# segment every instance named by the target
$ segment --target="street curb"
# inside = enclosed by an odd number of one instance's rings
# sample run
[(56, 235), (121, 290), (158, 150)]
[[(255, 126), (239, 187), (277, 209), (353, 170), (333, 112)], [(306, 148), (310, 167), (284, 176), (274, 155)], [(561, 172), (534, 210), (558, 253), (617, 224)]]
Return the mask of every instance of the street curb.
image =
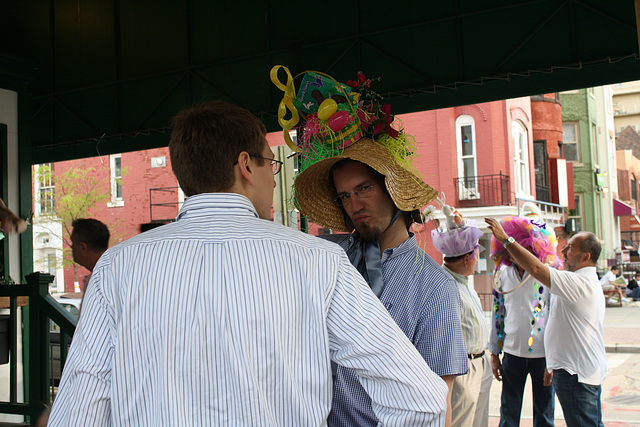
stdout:
[(605, 347), (606, 353), (640, 353), (640, 345), (631, 345), (619, 344), (616, 344), (612, 345), (606, 345)]

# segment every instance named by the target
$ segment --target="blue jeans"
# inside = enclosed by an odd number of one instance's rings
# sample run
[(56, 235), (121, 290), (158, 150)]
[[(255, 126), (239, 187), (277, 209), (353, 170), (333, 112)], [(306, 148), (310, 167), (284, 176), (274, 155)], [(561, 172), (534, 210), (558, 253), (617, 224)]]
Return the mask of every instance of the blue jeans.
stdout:
[(554, 412), (555, 406), (553, 386), (543, 386), (546, 363), (545, 358), (523, 358), (504, 353), (502, 364), (502, 389), (500, 415), (500, 427), (508, 427), (519, 426), (525, 385), (527, 376), (531, 376), (533, 400), (533, 426), (538, 427), (554, 427)]
[(601, 408), (601, 386), (595, 386), (578, 382), (577, 375), (570, 375), (566, 370), (554, 370), (553, 381), (557, 395), (563, 411), (567, 427), (587, 427), (592, 426), (599, 427), (603, 427)]

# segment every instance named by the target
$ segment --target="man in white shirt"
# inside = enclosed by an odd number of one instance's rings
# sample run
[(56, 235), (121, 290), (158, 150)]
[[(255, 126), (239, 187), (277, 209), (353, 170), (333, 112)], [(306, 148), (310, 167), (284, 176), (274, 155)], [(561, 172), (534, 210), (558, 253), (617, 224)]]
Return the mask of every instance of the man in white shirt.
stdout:
[[(620, 304), (628, 300), (623, 296), (626, 289), (626, 285), (622, 285), (614, 282), (620, 273), (619, 267), (615, 264), (600, 280), (603, 292), (605, 292), (605, 298), (614, 296), (614, 292), (617, 296)], [(608, 303), (616, 303), (615, 299), (611, 298)]]
[(332, 398), (331, 360), (354, 370), (372, 399), (373, 410), (385, 426), (444, 425), (447, 389), (443, 380), (433, 373), (370, 289), (339, 246), (270, 222), (275, 177), (281, 166), (266, 141), (264, 124), (246, 110), (218, 100), (178, 113), (169, 145), (172, 167), (187, 198), (175, 222), (134, 237), (108, 250), (96, 264), (50, 419), (49, 426), (81, 425), (86, 426), (325, 426)]
[(600, 279), (600, 283), (602, 287), (603, 291), (608, 291), (613, 289), (619, 286), (614, 282), (619, 274), (619, 267), (615, 265)]
[(601, 251), (601, 246), (597, 237), (592, 233), (582, 232), (573, 236), (562, 251), (565, 271), (560, 271), (546, 266), (509, 236), (497, 221), (487, 217), (487, 222), (496, 239), (504, 244), (510, 256), (530, 274), (536, 279), (549, 288), (552, 296), (545, 340), (545, 348), (547, 367), (546, 383), (553, 381), (558, 399), (563, 409), (563, 413), (568, 427), (592, 425), (602, 425), (601, 402), (601, 384), (605, 377), (607, 368), (606, 355), (603, 338), (603, 324), (605, 307), (595, 266)]

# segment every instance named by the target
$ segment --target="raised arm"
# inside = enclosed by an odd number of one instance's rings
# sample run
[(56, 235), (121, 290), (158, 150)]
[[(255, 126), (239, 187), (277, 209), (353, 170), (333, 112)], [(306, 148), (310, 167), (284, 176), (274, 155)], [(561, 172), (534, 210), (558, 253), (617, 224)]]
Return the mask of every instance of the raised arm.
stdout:
[(7, 234), (12, 233), (21, 233), (25, 231), (27, 227), (26, 221), (19, 217), (5, 206), (4, 202), (0, 198), (0, 220), (1, 226), (1, 230)]
[[(512, 260), (542, 284), (550, 288), (551, 287), (549, 267), (545, 265), (532, 254), (516, 242), (514, 242), (505, 247)], [(497, 240), (504, 244), (509, 237), (504, 230), (498, 221), (492, 218), (485, 218), (485, 221)]]

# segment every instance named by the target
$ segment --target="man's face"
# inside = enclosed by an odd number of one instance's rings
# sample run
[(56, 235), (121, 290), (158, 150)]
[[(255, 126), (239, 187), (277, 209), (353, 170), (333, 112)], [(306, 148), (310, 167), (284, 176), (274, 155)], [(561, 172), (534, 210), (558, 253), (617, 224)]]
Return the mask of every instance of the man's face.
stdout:
[(365, 198), (360, 197), (352, 193), (347, 204), (343, 204), (343, 208), (364, 240), (375, 240), (385, 231), (397, 209), (392, 200), (385, 190), (382, 184), (378, 183), (370, 169), (361, 162), (350, 162), (333, 171), (333, 177), (336, 193), (339, 195), (356, 191), (367, 185), (375, 185)]
[(82, 265), (83, 255), (83, 245), (78, 239), (76, 235), (72, 231), (71, 238), (71, 246), (73, 258), (74, 262), (75, 262)]
[(578, 235), (574, 235), (568, 242), (566, 246), (562, 249), (562, 253), (564, 257), (564, 262), (565, 270), (574, 271), (581, 268), (584, 255), (580, 248), (582, 241), (585, 237)]
[(256, 168), (256, 179), (255, 184), (258, 189), (253, 200), (252, 201), (257, 211), (260, 218), (269, 220), (271, 217), (271, 211), (273, 204), (273, 194), (276, 184), (270, 162), (275, 156), (265, 138), (264, 147), (261, 155), (265, 160), (263, 165)]

